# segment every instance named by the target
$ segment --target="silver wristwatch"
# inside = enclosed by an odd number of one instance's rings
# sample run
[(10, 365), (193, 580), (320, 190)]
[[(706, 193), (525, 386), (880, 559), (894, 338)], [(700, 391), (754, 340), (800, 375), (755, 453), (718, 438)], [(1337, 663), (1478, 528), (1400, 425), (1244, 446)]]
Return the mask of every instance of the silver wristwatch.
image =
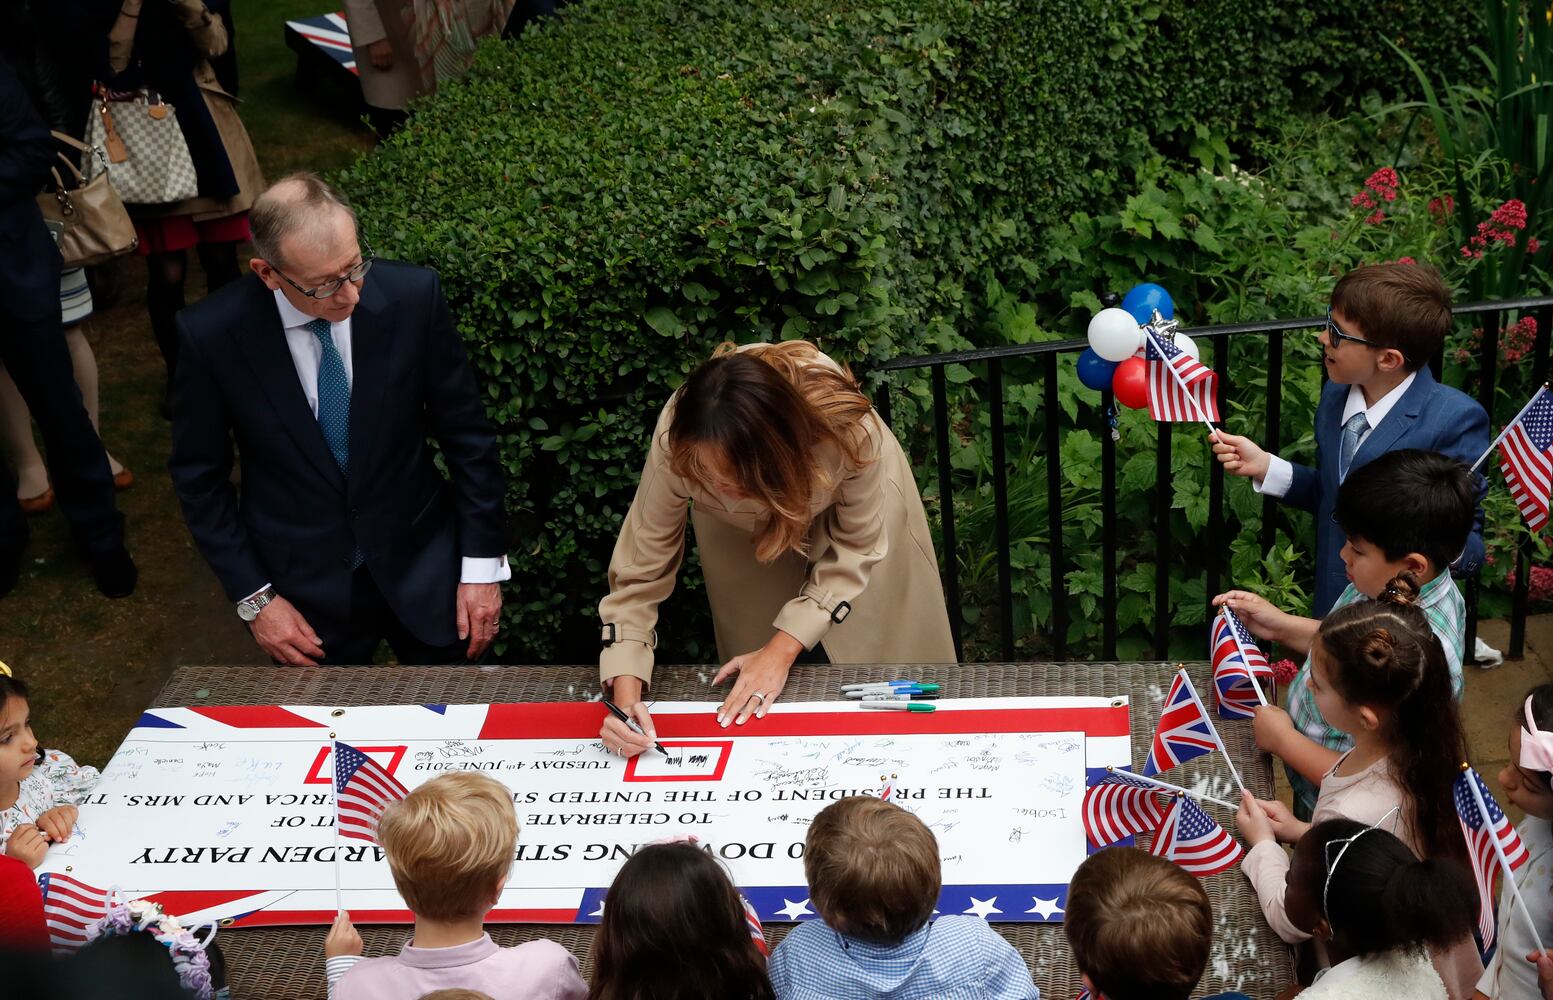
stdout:
[(236, 603), (236, 609), (239, 616), (244, 622), (253, 622), (264, 608), (277, 596), (273, 586), (266, 586), (265, 588), (250, 598)]

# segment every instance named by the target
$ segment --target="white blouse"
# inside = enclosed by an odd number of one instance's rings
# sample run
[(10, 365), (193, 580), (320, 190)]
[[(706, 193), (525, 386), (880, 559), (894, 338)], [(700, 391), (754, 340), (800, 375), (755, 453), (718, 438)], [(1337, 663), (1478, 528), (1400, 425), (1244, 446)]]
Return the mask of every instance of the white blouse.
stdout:
[(43, 760), (20, 784), (20, 791), (16, 804), (0, 813), (0, 851), (18, 826), (35, 823), (40, 815), (60, 805), (78, 805), (88, 795), (99, 779), (97, 768), (78, 765), (70, 756), (59, 750), (45, 750)]

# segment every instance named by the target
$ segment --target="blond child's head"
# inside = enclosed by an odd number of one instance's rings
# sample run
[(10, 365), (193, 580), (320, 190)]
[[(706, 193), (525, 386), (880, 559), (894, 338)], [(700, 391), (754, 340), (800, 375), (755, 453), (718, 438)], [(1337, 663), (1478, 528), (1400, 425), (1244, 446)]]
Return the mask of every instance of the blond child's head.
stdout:
[(1089, 982), (1092, 991), (1112, 1000), (1186, 1000), (1196, 985), (1208, 960), (1212, 934), (1212, 914), (1209, 898), (1198, 880), (1172, 863), (1135, 848), (1115, 847), (1093, 854), (1077, 869), (1070, 882), (1064, 927), (1076, 966)]
[(510, 791), (492, 778), (472, 771), (441, 775), (417, 787), (404, 799), (386, 807), (376, 830), (397, 887), (410, 910), (419, 917), (447, 921), (481, 916), (493, 906), (515, 857), (518, 825)]
[(825, 923), (839, 933), (877, 944), (896, 944), (926, 924), (932, 914), (941, 890), (941, 867), (936, 837), (917, 817), (893, 804), (873, 797), (851, 797), (837, 801), (820, 812), (811, 823), (806, 840), (804, 867), (812, 902)]

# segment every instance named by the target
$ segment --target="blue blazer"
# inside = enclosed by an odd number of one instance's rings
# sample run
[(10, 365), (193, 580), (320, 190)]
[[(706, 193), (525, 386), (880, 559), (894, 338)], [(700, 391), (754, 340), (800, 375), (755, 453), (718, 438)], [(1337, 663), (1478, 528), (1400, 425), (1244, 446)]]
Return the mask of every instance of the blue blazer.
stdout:
[[(1378, 426), (1364, 438), (1353, 458), (1350, 471), (1389, 451), (1412, 449), (1439, 452), (1470, 465), (1484, 453), (1490, 440), (1487, 414), (1479, 404), (1459, 390), (1438, 383), (1427, 365), (1416, 371), (1414, 382)], [(1340, 555), (1346, 537), (1332, 519), (1339, 484), (1337, 462), (1340, 451), (1342, 415), (1350, 389), (1349, 385), (1329, 382), (1324, 386), (1315, 417), (1317, 468), (1293, 464), (1293, 482), (1283, 502), (1315, 513), (1317, 534), (1314, 615), (1324, 617), (1349, 582)], [(1454, 568), (1465, 575), (1477, 571), (1484, 559), (1482, 498), (1487, 492), (1486, 478), (1476, 474), (1478, 504), (1465, 551)], [(1406, 516), (1406, 504), (1399, 504), (1398, 516)]]
[[(286, 342), (274, 297), (255, 274), (246, 275), (185, 309), (177, 317), (182, 349), (174, 382), (171, 474), (190, 532), (232, 602), (240, 600), (268, 581), (303, 613), (328, 648), (330, 642), (356, 633), (360, 624), (351, 620), (352, 556), (357, 547), (395, 617), (422, 643), (447, 646), (455, 642), (455, 603), (462, 558), (504, 555), (504, 480), (493, 426), (434, 271), (381, 259), (368, 274), (352, 318), (353, 374), (349, 435), (350, 476), (343, 476), (307, 403)], [(452, 481), (446, 481), (436, 467), (428, 436), (436, 438)], [(234, 440), (241, 455), (241, 489), (231, 484)]]

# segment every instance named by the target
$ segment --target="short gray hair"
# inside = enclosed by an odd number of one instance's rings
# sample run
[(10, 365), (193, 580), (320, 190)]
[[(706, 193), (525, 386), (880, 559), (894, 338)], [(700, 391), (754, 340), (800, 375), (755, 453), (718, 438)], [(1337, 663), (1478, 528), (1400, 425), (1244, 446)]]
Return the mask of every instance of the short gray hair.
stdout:
[(280, 263), (280, 243), (287, 237), (299, 232), (311, 230), (321, 237), (325, 235), (321, 225), (331, 213), (324, 212), (331, 206), (348, 213), (354, 227), (357, 223), (356, 215), (345, 196), (314, 173), (305, 171), (288, 175), (277, 181), (261, 194), (250, 211), (249, 220), (256, 255), (272, 264)]

